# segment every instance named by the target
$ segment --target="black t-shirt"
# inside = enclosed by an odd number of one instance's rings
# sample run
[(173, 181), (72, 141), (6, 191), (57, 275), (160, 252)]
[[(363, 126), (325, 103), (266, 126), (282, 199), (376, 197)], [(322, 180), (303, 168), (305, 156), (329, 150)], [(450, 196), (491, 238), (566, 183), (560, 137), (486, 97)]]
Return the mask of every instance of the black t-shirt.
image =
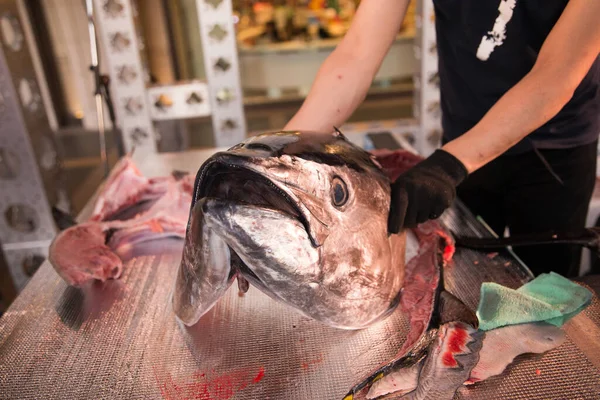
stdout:
[[(454, 139), (473, 127), (498, 100), (504, 94), (530, 71), (546, 38), (566, 7), (568, 0), (434, 0), (439, 67), (444, 141)], [(600, 57), (598, 57), (570, 100), (556, 116), (507, 152), (514, 154), (532, 149), (532, 145), (538, 148), (566, 148), (593, 142), (600, 132)]]

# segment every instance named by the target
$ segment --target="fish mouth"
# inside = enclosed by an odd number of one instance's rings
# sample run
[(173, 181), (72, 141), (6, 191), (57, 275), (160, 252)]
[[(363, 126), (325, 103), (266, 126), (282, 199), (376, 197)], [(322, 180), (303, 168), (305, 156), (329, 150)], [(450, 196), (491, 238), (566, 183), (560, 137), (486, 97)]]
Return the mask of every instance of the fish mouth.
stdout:
[(302, 208), (301, 203), (281, 187), (261, 173), (253, 170), (251, 166), (247, 165), (233, 157), (221, 157), (204, 166), (197, 181), (194, 197), (194, 203), (203, 198), (210, 198), (230, 203), (235, 203), (246, 206), (275, 210), (299, 221), (304, 227), (315, 248), (316, 243), (310, 232), (310, 224)]
[[(196, 182), (194, 198), (196, 202), (202, 199), (209, 199), (245, 207), (253, 207), (275, 211), (300, 222), (303, 226), (313, 245), (316, 245), (310, 233), (310, 225), (301, 208), (301, 204), (282, 188), (263, 174), (255, 170), (242, 158), (226, 155), (218, 157), (203, 167)], [(231, 269), (230, 278), (236, 275), (241, 275), (253, 285), (263, 289), (270, 293), (268, 287), (242, 259), (232, 247), (228, 245), (231, 259), (230, 263)]]

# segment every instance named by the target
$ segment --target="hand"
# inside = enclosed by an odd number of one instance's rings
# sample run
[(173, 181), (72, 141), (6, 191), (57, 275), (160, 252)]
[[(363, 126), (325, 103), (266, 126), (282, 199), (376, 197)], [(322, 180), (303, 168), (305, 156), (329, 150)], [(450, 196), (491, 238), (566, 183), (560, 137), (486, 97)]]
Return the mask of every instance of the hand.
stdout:
[(467, 177), (468, 172), (464, 165), (451, 154), (439, 148), (430, 156), (402, 174), (393, 183), (391, 189), (391, 200), (388, 227), (389, 233), (397, 233), (403, 228), (410, 228), (428, 220), (438, 218), (453, 202), (456, 196), (456, 187)]

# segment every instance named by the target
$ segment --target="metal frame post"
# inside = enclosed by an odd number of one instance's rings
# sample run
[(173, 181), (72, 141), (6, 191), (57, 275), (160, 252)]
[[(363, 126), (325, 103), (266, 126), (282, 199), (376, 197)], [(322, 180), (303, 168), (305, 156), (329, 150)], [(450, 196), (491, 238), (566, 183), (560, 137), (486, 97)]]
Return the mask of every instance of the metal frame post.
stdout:
[(133, 11), (131, 2), (127, 0), (93, 0), (95, 8), (94, 18), (99, 36), (99, 41), (103, 47), (106, 60), (99, 60), (107, 63), (116, 118), (121, 132), (121, 138), (124, 152), (129, 153), (135, 148), (133, 157), (143, 157), (144, 154), (157, 152), (156, 133), (150, 115), (149, 105), (147, 101), (145, 75), (142, 65), (138, 40), (133, 18)]
[(114, 99), (115, 112), (122, 131), (124, 150), (128, 152), (135, 147), (134, 155), (157, 151), (157, 133), (152, 121), (174, 120), (205, 116), (212, 116), (215, 147), (233, 145), (244, 139), (247, 133), (244, 112), (231, 0), (196, 0), (197, 10), (207, 78), (207, 82), (198, 80), (167, 85), (147, 85), (133, 18), (132, 0), (94, 0), (97, 28), (101, 35), (99, 40), (105, 50)]
[(240, 80), (239, 63), (231, 0), (196, 0), (198, 18), (203, 49), (205, 69), (210, 96), (213, 129), (216, 147), (235, 145), (246, 137), (246, 122), (243, 105), (243, 94)]
[(60, 183), (60, 160), (40, 90), (40, 83), (37, 78), (31, 53), (34, 43), (27, 40), (24, 32), (27, 20), (22, 14), (17, 0), (0, 0), (0, 208), (0, 242), (15, 287), (20, 291), (47, 255), (48, 246), (56, 233), (51, 206), (65, 203), (65, 196)]

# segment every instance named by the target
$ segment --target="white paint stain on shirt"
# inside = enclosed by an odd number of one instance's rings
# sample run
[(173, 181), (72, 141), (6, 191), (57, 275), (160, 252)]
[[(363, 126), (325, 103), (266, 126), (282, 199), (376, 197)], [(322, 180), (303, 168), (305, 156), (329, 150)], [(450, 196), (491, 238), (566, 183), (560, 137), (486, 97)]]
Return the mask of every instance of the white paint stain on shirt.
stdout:
[(513, 11), (516, 5), (516, 0), (501, 0), (498, 10), (499, 10), (499, 15), (495, 21), (493, 29), (483, 36), (477, 51), (477, 58), (483, 61), (487, 61), (495, 48), (502, 45), (506, 37), (506, 27), (513, 15)]

